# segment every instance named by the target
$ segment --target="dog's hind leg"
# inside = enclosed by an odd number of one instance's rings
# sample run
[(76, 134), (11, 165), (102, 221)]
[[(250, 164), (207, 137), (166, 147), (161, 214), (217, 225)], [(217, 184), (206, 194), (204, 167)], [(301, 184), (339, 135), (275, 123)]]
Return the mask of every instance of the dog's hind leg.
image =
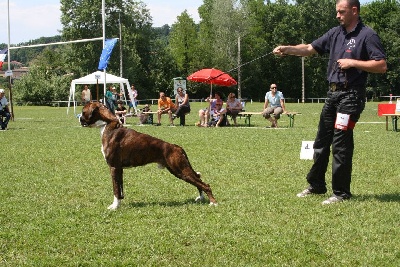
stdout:
[(199, 197), (197, 197), (195, 201), (199, 201), (204, 199), (204, 197), (203, 193), (204, 191), (207, 195), (210, 201), (210, 205), (217, 205), (217, 202), (214, 197), (210, 186), (202, 181), (200, 177), (200, 173), (196, 173), (192, 168), (188, 162), (189, 165), (186, 166), (181, 169), (179, 168), (175, 169), (175, 171), (167, 165), (167, 169), (174, 175), (178, 178), (183, 180), (184, 181), (193, 185), (198, 189), (199, 193)]
[[(204, 193), (201, 188), (198, 188), (199, 194), (199, 195), (195, 200), (195, 202), (199, 202), (204, 201)], [(201, 176), (201, 173), (199, 172), (196, 173), (200, 176)]]
[(123, 188), (123, 168), (110, 167), (110, 169), (112, 180), (113, 186), (114, 200), (112, 204), (108, 207), (108, 209), (113, 210), (117, 209), (119, 206), (121, 201), (124, 197)]
[(210, 201), (210, 205), (218, 205), (212, 193), (211, 187), (207, 184), (202, 181), (200, 177), (200, 173), (196, 173), (193, 169), (190, 163), (186, 153), (180, 146), (173, 145), (168, 152), (170, 153), (164, 155), (164, 162), (161, 163), (170, 171), (171, 175), (172, 174), (178, 178), (184, 180), (184, 181), (193, 185), (197, 188), (199, 192), (199, 197), (195, 200), (200, 200), (204, 198), (203, 193), (204, 192), (206, 193)]

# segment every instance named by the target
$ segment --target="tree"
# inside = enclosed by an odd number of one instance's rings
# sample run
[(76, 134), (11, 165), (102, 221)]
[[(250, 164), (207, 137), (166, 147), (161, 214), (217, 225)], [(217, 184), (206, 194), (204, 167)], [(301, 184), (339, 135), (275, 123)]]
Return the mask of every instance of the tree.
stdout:
[(375, 1), (362, 6), (361, 11), (361, 15), (364, 23), (372, 28), (377, 32), (381, 39), (387, 56), (388, 71), (385, 75), (371, 74), (368, 77), (368, 85), (369, 97), (379, 96), (383, 94), (387, 95), (391, 93), (395, 95), (400, 95), (400, 83), (399, 79), (400, 67), (399, 55), (400, 51), (400, 31), (398, 26), (400, 22), (400, 5), (399, 1), (389, 0), (382, 0), (380, 1)]
[(14, 101), (37, 104), (47, 104), (52, 101), (65, 100), (68, 98), (69, 88), (72, 78), (70, 74), (63, 64), (65, 59), (63, 57), (64, 53), (60, 50), (45, 49), (32, 63), (28, 73), (15, 82), (13, 90), (14, 94), (13, 95)]
[(192, 69), (192, 64), (196, 56), (196, 52), (198, 48), (198, 41), (197, 30), (196, 25), (194, 21), (185, 10), (181, 15), (177, 17), (177, 22), (172, 25), (171, 30), (169, 42), (169, 46), (171, 51), (171, 54), (174, 59), (175, 60), (179, 70), (184, 76), (188, 75)]
[[(122, 38), (123, 64), (123, 75), (136, 85), (138, 89), (143, 91), (152, 90), (153, 82), (149, 80), (150, 74), (150, 70), (149, 65), (151, 61), (151, 42), (153, 32), (151, 26), (151, 17), (148, 10), (143, 2), (128, 0), (106, 0), (105, 14), (106, 12), (105, 30), (107, 38), (114, 38), (119, 37), (119, 23), (121, 23)], [(61, 0), (61, 8), (62, 14), (61, 21), (63, 26), (62, 35), (65, 40), (72, 40), (102, 37), (102, 27), (101, 0)], [(71, 49), (68, 58), (69, 67), (73, 70), (75, 78), (92, 72), (97, 69), (99, 59), (102, 49), (102, 42), (100, 41), (71, 44)], [(118, 52), (114, 51), (111, 57), (108, 65), (107, 72), (119, 75), (120, 58)]]

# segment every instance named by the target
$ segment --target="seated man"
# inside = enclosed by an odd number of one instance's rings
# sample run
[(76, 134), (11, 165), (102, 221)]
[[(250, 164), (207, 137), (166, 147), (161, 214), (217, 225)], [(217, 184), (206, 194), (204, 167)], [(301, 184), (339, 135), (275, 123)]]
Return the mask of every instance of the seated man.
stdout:
[(5, 92), (4, 89), (0, 89), (0, 115), (4, 117), (0, 120), (1, 131), (2, 130), (6, 130), (8, 125), (9, 119), (10, 121), (11, 115), (8, 106), (8, 101), (5, 96)]
[(173, 126), (173, 124), (172, 113), (175, 112), (175, 105), (169, 97), (166, 97), (164, 92), (160, 92), (160, 97), (158, 100), (158, 109), (157, 113), (158, 117), (158, 121), (156, 125), (156, 126), (160, 126), (161, 124), (161, 115), (164, 114), (168, 114), (170, 122), (170, 125)]
[(123, 101), (122, 100), (118, 100), (117, 103), (117, 107), (115, 111), (116, 116), (117, 116), (122, 124), (125, 124), (125, 122), (127, 111), (126, 109), (123, 105)]
[[(277, 87), (276, 84), (271, 84), (270, 89), (270, 91), (266, 93), (264, 107), (262, 114), (264, 118), (269, 120), (271, 123), (271, 128), (278, 127), (277, 122), (277, 121), (282, 113), (286, 113), (283, 94), (279, 91), (277, 91)], [(270, 107), (268, 107), (269, 102), (270, 103)], [(273, 117), (271, 117), (271, 114), (273, 114)]]

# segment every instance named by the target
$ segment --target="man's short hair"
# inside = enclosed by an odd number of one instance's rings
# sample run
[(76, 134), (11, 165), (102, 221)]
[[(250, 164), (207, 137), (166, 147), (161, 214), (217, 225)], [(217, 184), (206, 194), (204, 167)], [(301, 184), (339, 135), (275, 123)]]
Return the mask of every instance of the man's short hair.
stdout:
[[(350, 7), (355, 7), (353, 6), (357, 7), (358, 12), (360, 12), (360, 1), (358, 0), (347, 0), (347, 2)], [(336, 4), (337, 4), (343, 0), (336, 0)]]

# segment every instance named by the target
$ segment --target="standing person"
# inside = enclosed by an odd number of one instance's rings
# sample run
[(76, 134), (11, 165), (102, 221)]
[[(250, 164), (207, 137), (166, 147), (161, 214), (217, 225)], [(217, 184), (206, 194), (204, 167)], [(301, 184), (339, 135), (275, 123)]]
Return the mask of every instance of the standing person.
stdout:
[(181, 121), (180, 125), (183, 126), (185, 125), (185, 119), (184, 121), (185, 115), (185, 114), (189, 113), (192, 110), (190, 108), (189, 97), (187, 93), (183, 91), (183, 88), (179, 87), (177, 89), (177, 93), (175, 99), (175, 105), (177, 108), (175, 114), (173, 115), (173, 119), (181, 117)]
[(0, 121), (1, 130), (6, 130), (8, 125), (8, 123), (11, 117), (11, 114), (8, 107), (8, 101), (5, 96), (5, 91), (4, 89), (0, 89), (0, 116), (1, 114), (4, 118), (3, 117)]
[(161, 124), (161, 115), (164, 114), (168, 114), (170, 122), (170, 125), (173, 126), (172, 113), (175, 112), (175, 106), (171, 99), (168, 97), (166, 97), (164, 92), (160, 92), (160, 97), (158, 100), (158, 109), (157, 113), (158, 117), (158, 122), (156, 125), (156, 126), (160, 126)]
[(321, 112), (317, 135), (314, 144), (314, 163), (306, 178), (310, 186), (296, 196), (303, 197), (313, 194), (324, 194), (327, 190), (325, 180), (325, 174), (329, 160), (330, 148), (332, 144), (332, 185), (333, 195), (321, 204), (329, 204), (339, 202), (351, 198), (352, 194), (350, 190), (352, 162), (354, 147), (353, 130), (365, 106), (366, 86), (368, 72), (375, 73), (385, 73), (387, 69), (386, 58), (380, 39), (375, 31), (363, 24), (359, 15), (360, 11), (360, 2), (356, 0), (336, 0), (336, 17), (341, 25), (331, 29), (321, 37), (309, 44), (301, 44), (294, 46), (278, 46), (272, 51), (278, 55), (286, 55), (309, 56), (317, 53), (320, 54), (329, 53), (329, 59), (327, 73), (327, 79), (329, 83), (329, 88), (326, 101)]
[(105, 101), (106, 106), (114, 115), (115, 113), (115, 109), (114, 96), (112, 92), (112, 86), (108, 86), (110, 87), (106, 90)]
[[(270, 87), (270, 91), (266, 93), (265, 97), (265, 101), (262, 114), (264, 118), (269, 120), (271, 123), (271, 128), (278, 127), (277, 122), (280, 117), (281, 114), (286, 112), (285, 107), (284, 98), (282, 92), (278, 91), (277, 89), (277, 85), (275, 84), (271, 84)], [(271, 105), (268, 107), (269, 103)], [(273, 117), (270, 115), (273, 114)]]
[(138, 114), (137, 107), (137, 98), (138, 94), (137, 90), (136, 90), (134, 85), (131, 86), (132, 94), (132, 98), (130, 102), (129, 101), (128, 110), (128, 114), (130, 114), (131, 108), (134, 108), (135, 114)]
[(231, 116), (234, 122), (234, 125), (237, 126), (237, 120), (236, 120), (238, 113), (242, 111), (242, 105), (239, 99), (237, 99), (235, 94), (234, 93), (230, 93), (228, 96), (228, 98), (226, 104), (226, 114)]
[(117, 106), (117, 102), (122, 95), (122, 93), (118, 93), (115, 86), (113, 86), (112, 89), (112, 97), (114, 102), (114, 106)]
[(83, 90), (82, 91), (81, 97), (82, 99), (82, 104), (84, 105), (92, 100), (92, 97), (90, 89), (89, 90), (88, 85), (85, 85)]

